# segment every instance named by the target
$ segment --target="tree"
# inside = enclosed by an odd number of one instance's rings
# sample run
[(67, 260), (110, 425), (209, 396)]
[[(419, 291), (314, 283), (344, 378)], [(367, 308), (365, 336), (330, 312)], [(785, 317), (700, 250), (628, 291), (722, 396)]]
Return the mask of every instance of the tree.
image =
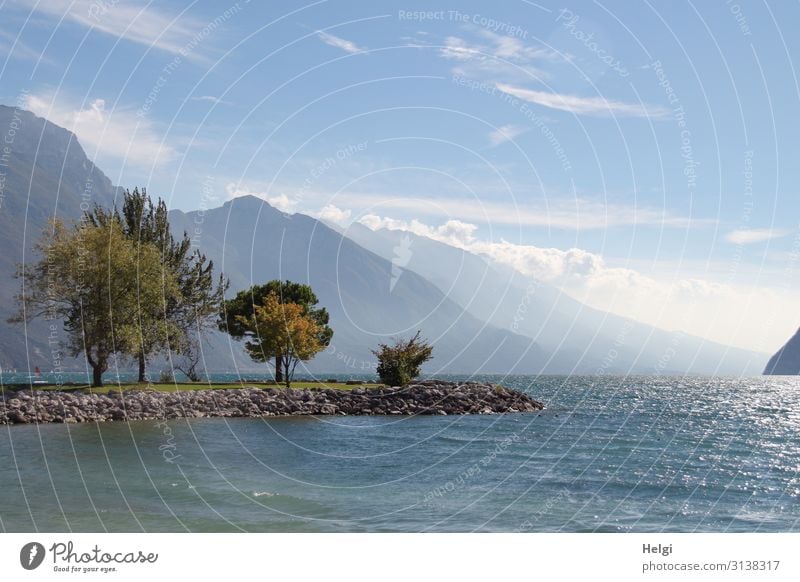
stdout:
[(320, 326), (301, 304), (282, 302), (277, 294), (271, 293), (264, 298), (263, 303), (254, 305), (252, 314), (248, 316), (240, 315), (236, 316), (236, 322), (246, 330), (248, 340), (244, 346), (252, 358), (258, 361), (265, 361), (269, 354), (279, 354), (280, 364), (285, 372), (285, 384), (289, 387), (298, 362), (310, 359), (325, 347), (320, 340), (321, 334)]
[(421, 332), (417, 331), (414, 337), (405, 341), (396, 339), (392, 345), (381, 343), (378, 350), (371, 350), (378, 360), (377, 370), (382, 383), (392, 386), (404, 386), (420, 375), (422, 364), (431, 359), (433, 347), (420, 337)]
[(165, 316), (165, 304), (180, 293), (177, 281), (169, 269), (162, 263), (160, 254), (153, 245), (135, 246), (123, 233), (119, 222), (102, 209), (95, 209), (96, 222), (87, 220), (69, 229), (56, 219), (43, 234), (36, 248), (41, 255), (40, 261), (31, 267), (19, 266), (17, 276), (23, 278), (23, 292), (17, 297), (21, 313), (13, 320), (20, 321), (45, 316), (51, 321), (51, 330), (56, 325), (55, 321), (61, 319), (68, 337), (67, 348), (73, 357), (83, 353), (93, 372), (92, 386), (103, 386), (102, 377), (114, 355), (129, 352), (138, 340), (142, 318), (157, 314), (161, 309), (161, 317), (155, 317), (151, 327), (154, 336), (173, 334), (172, 325)]
[[(193, 381), (199, 381), (198, 369), (200, 352), (199, 345), (204, 335), (213, 326), (228, 284), (221, 274), (215, 286), (213, 272), (213, 263), (197, 250), (191, 253), (191, 241), (185, 231), (179, 240), (173, 236), (169, 222), (167, 205), (160, 197), (155, 204), (144, 189), (124, 192), (122, 211), (111, 214), (98, 207), (86, 217), (93, 224), (98, 225), (112, 219), (119, 222), (125, 236), (140, 248), (147, 245), (154, 245), (160, 254), (162, 263), (169, 269), (177, 281), (180, 292), (175, 297), (165, 298), (164, 313), (155, 314), (145, 309), (141, 309), (139, 342), (133, 346), (130, 354), (138, 363), (138, 382), (147, 382), (146, 370), (148, 359), (154, 355), (167, 349), (183, 355), (185, 361), (177, 366)], [(164, 316), (170, 324), (170, 335), (160, 334), (160, 325), (154, 315)]]
[[(323, 348), (329, 345), (334, 332), (328, 325), (330, 316), (324, 307), (317, 307), (318, 300), (310, 286), (290, 281), (273, 280), (261, 285), (256, 285), (247, 290), (241, 291), (233, 298), (224, 302), (218, 323), (220, 329), (237, 339), (242, 339), (251, 332), (241, 321), (247, 321), (253, 316), (257, 305), (263, 305), (268, 296), (276, 295), (281, 303), (292, 303), (302, 306), (304, 315), (309, 316), (318, 326), (318, 339)], [(280, 351), (263, 351), (256, 357), (250, 353), (258, 361), (267, 361), (274, 359), (276, 382), (283, 382), (284, 356)]]

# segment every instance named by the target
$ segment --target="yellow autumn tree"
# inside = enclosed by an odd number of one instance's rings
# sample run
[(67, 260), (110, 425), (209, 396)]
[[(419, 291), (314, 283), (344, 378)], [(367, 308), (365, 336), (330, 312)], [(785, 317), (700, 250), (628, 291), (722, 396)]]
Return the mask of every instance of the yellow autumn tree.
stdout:
[(264, 361), (272, 354), (280, 354), (282, 368), (285, 372), (285, 384), (289, 387), (298, 363), (312, 358), (326, 347), (320, 340), (321, 330), (320, 326), (302, 305), (295, 303), (282, 303), (276, 294), (270, 293), (265, 297), (260, 305), (254, 305), (253, 312), (250, 316), (237, 315), (236, 320), (246, 330), (248, 339), (244, 346), (251, 357), (258, 361)]

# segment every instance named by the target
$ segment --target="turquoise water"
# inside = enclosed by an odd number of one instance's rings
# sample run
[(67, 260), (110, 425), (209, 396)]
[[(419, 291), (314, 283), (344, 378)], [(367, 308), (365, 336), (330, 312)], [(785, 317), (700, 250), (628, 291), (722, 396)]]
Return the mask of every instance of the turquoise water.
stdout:
[(499, 416), (423, 417), (338, 417), (263, 419), (202, 419), (92, 425), (0, 426), (0, 529), (7, 531), (509, 531), (800, 531), (800, 379), (783, 377), (738, 379), (574, 377), (511, 377), (502, 383), (527, 391), (548, 405), (542, 413)]

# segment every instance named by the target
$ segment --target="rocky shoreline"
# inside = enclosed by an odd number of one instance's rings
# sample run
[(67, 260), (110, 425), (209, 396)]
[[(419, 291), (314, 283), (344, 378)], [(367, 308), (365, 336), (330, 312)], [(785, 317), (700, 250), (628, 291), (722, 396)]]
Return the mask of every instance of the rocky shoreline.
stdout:
[(459, 383), (429, 380), (403, 387), (355, 388), (351, 390), (327, 389), (239, 388), (173, 392), (135, 391), (105, 395), (54, 391), (34, 391), (6, 392), (0, 400), (0, 424), (63, 423), (121, 421), (214, 417), (263, 417), (305, 415), (447, 415), (531, 412), (543, 409), (543, 404), (520, 392), (497, 385), (467, 382)]

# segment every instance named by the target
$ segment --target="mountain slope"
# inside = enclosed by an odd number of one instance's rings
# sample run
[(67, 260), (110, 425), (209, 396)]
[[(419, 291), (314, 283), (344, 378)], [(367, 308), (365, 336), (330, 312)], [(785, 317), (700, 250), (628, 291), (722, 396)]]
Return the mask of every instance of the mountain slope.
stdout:
[(579, 302), (549, 284), (525, 276), (510, 268), (490, 264), (480, 256), (412, 233), (382, 229), (375, 232), (361, 224), (353, 224), (345, 232), (346, 236), (387, 259), (402, 262), (409, 269), (432, 281), (453, 300), (478, 318), (500, 326), (510, 326), (518, 333), (532, 338), (547, 352), (559, 355), (558, 361), (568, 361), (568, 367), (558, 369), (558, 373), (681, 373), (743, 375), (761, 373), (766, 356), (726, 346), (676, 332), (669, 332), (619, 316), (598, 311)]
[[(230, 277), (232, 291), (275, 278), (286, 279), (310, 284), (323, 305), (329, 310), (335, 334), (330, 348), (311, 363), (311, 370), (335, 372), (372, 371), (375, 357), (369, 352), (380, 342), (395, 337), (408, 337), (420, 329), (425, 337), (435, 345), (434, 358), (427, 369), (432, 372), (497, 373), (530, 373), (539, 371), (548, 364), (546, 356), (530, 339), (482, 322), (448, 298), (434, 285), (416, 273), (406, 272), (393, 280), (392, 263), (363, 248), (317, 220), (300, 214), (286, 215), (256, 197), (241, 197), (225, 203), (224, 207), (202, 212), (170, 212), (170, 222), (177, 231), (183, 229), (193, 235), (194, 242)], [(231, 343), (233, 351), (239, 344)]]
[(36, 365), (48, 370), (53, 367), (51, 350), (47, 343), (48, 323), (36, 320), (27, 327), (9, 324), (7, 320), (15, 311), (14, 295), (20, 291), (20, 282), (12, 277), (18, 263), (31, 262), (33, 246), (50, 219), (56, 217), (70, 221), (79, 218), (83, 208), (90, 208), (96, 203), (106, 206), (112, 205), (116, 191), (110, 180), (88, 159), (74, 134), (26, 111), (0, 105), (0, 133), (7, 150), (0, 149), (0, 183), (3, 187), (0, 203), (0, 272), (4, 275), (0, 281), (0, 366), (32, 369)]
[[(760, 372), (767, 358), (678, 334), (673, 334), (586, 307), (551, 286), (488, 263), (480, 257), (431, 240), (391, 231), (373, 232), (356, 224), (345, 236), (309, 216), (284, 214), (257, 198), (247, 197), (229, 201), (221, 208), (187, 213), (171, 211), (172, 225), (178, 235), (183, 229), (232, 281), (231, 292), (276, 278), (309, 283), (330, 312), (335, 335), (331, 347), (312, 361), (309, 369), (316, 372), (372, 372), (375, 362), (370, 350), (393, 336), (409, 337), (419, 329), (436, 347), (427, 372), (493, 373), (587, 373), (654, 372), (740, 374)], [(5, 323), (15, 310), (13, 298), (20, 284), (12, 277), (16, 264), (33, 260), (32, 247), (52, 216), (73, 221), (94, 204), (111, 207), (120, 190), (88, 159), (72, 133), (30, 113), (0, 105), (0, 132), (13, 138), (7, 150), (0, 150), (0, 268), (5, 276), (0, 281), (0, 367), (47, 370), (54, 367), (48, 322), (36, 321), (26, 327)], [(264, 370), (264, 366), (248, 360), (240, 343), (215, 332), (204, 347), (207, 370)], [(165, 366), (159, 360), (151, 365), (152, 374)], [(81, 367), (81, 360), (71, 360), (68, 365)], [(60, 324), (55, 339), (64, 339)]]
[(764, 370), (764, 374), (769, 375), (796, 375), (800, 374), (800, 328), (788, 342), (770, 358)]

